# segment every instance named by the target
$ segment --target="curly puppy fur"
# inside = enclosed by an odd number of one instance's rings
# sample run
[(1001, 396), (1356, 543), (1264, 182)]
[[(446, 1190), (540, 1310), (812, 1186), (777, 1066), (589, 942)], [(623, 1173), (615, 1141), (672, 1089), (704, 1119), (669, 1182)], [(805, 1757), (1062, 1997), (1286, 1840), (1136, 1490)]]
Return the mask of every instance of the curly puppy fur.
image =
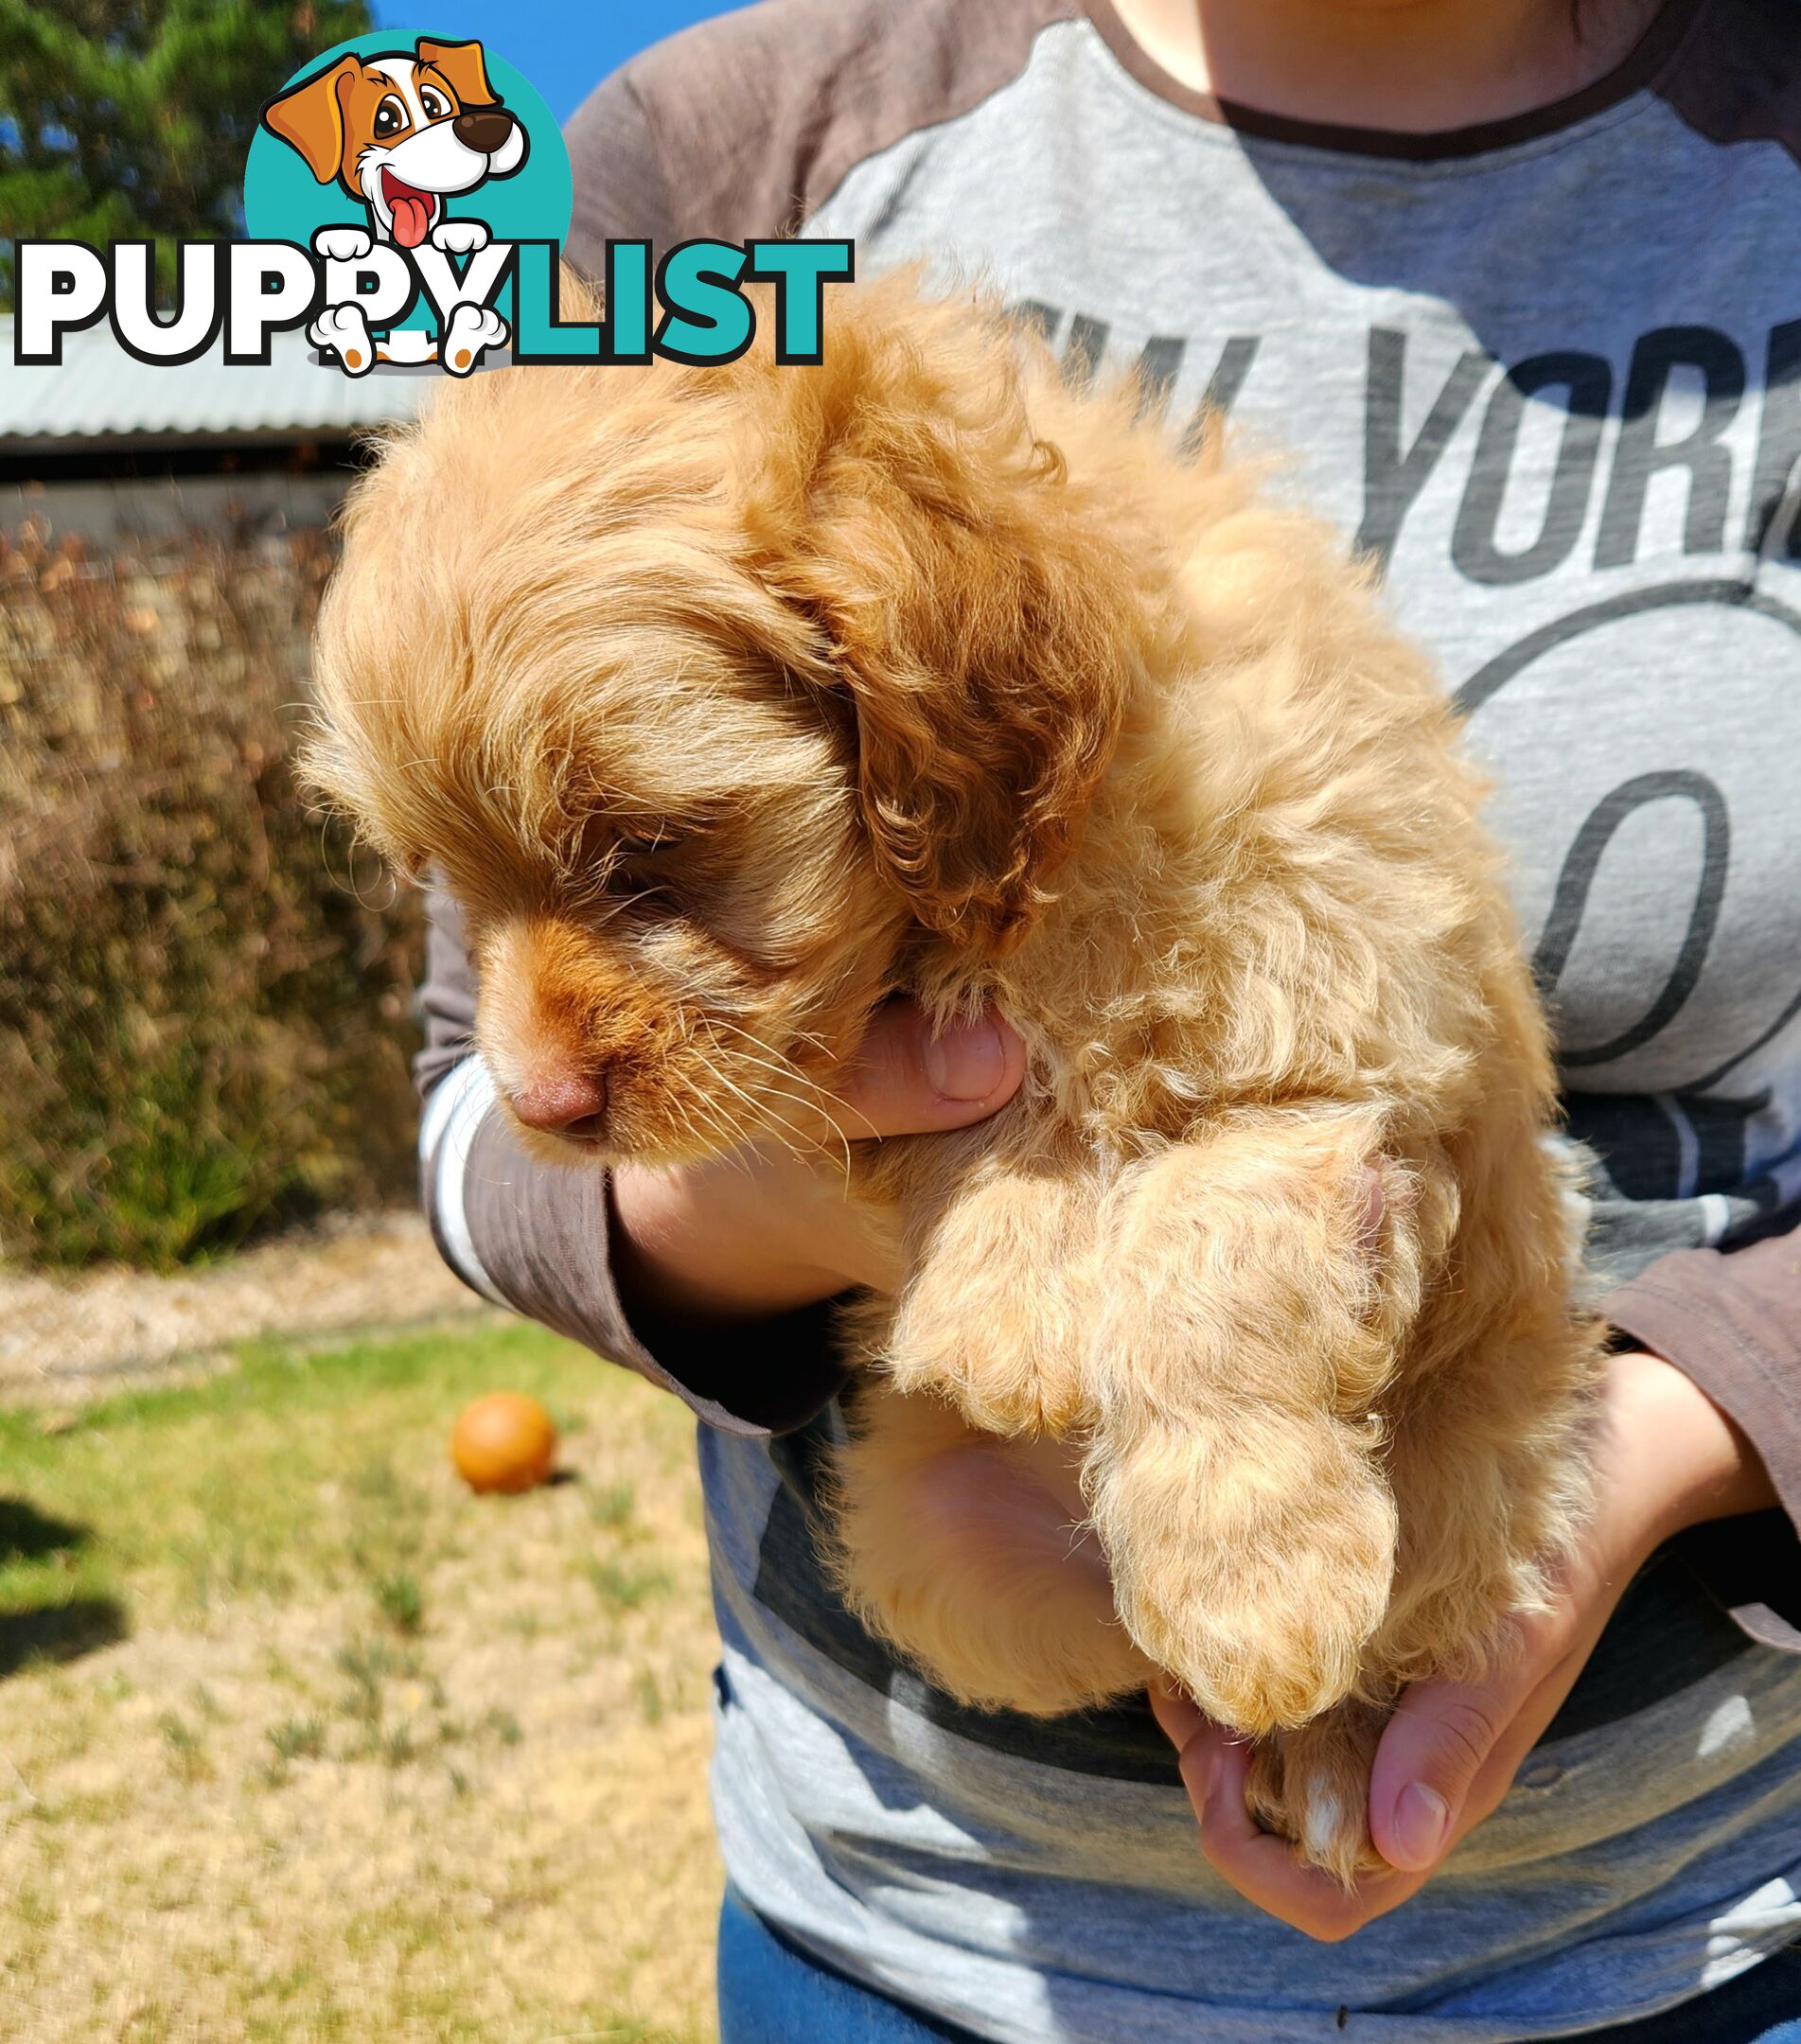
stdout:
[[(980, 303), (926, 303), (903, 276), (835, 297), (823, 366), (777, 367), (765, 342), (731, 366), (503, 370), (443, 390), (353, 493), (344, 564), (321, 621), (315, 777), (403, 870), (439, 869), (465, 910), (482, 991), (478, 1040), (505, 1094), (578, 1080), (601, 1104), (573, 1138), (527, 1135), (543, 1154), (670, 1164), (803, 1134), (835, 1108), (824, 1080), (882, 998), (905, 991), (943, 1020), (995, 1001), (1030, 1047), (1024, 1089), (980, 1128), (843, 1151), (853, 1190), (892, 1232), (906, 1273), (897, 1294), (860, 1307), (851, 1335), (871, 1371), (840, 1476), (836, 1542), (842, 1583), (864, 1618), (961, 1698), (1046, 1715), (1104, 1703), (1168, 1669), (1214, 1718), (1262, 1739), (1252, 1792), (1261, 1817), (1346, 1879), (1372, 1859), (1362, 1814), (1372, 1741), (1401, 1684), (1478, 1665), (1514, 1614), (1535, 1610), (1586, 1506), (1586, 1433), (1599, 1344), (1570, 1302), (1563, 1193), (1543, 1140), (1555, 1101), (1546, 1036), (1442, 692), (1322, 527), (1269, 502), (1216, 446), (1188, 464), (1133, 417), (1133, 391), (1076, 396)], [(1047, 1441), (1083, 1458), (1068, 1530), (1104, 1549), (1114, 1597), (1079, 1557), (981, 1537), (996, 1495), (1044, 1476)], [(1386, 1194), (1371, 1254), (1369, 1170)]]

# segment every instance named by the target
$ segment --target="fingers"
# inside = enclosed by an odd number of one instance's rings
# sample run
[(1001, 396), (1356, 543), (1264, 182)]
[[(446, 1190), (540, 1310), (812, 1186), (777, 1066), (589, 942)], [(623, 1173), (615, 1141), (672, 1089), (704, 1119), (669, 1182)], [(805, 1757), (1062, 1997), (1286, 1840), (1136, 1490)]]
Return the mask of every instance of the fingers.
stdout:
[(993, 1115), (1017, 1090), (1025, 1071), (1025, 1048), (1019, 1036), (991, 1010), (973, 1023), (958, 1024), (934, 1037), (923, 1012), (910, 1002), (894, 1002), (877, 1011), (858, 1050), (828, 1084), (837, 1101), (850, 1111), (840, 1119), (845, 1134), (856, 1137), (931, 1133), (968, 1125)]
[(1159, 1677), (1156, 1677), (1150, 1683), (1147, 1694), (1155, 1718), (1179, 1756), (1209, 1722), (1188, 1694)]
[(1397, 1873), (1365, 1880), (1349, 1892), (1329, 1875), (1299, 1863), (1287, 1841), (1262, 1831), (1250, 1815), (1246, 1795), (1250, 1748), (1211, 1722), (1182, 1694), (1153, 1683), (1149, 1699), (1161, 1728), (1177, 1747), (1181, 1772), (1199, 1823), (1202, 1853), (1215, 1872), (1246, 1900), (1317, 1941), (1337, 1943), (1404, 1901), (1421, 1885), (1420, 1877)]
[(1521, 1626), (1518, 1646), (1480, 1683), (1426, 1680), (1406, 1690), (1382, 1736), (1371, 1776), (1369, 1817), (1371, 1838), (1379, 1853), (1399, 1870), (1424, 1874), (1437, 1866), (1471, 1819), (1487, 1813), (1474, 1790), (1492, 1788), (1497, 1765), (1507, 1761), (1494, 1802), (1545, 1720), (1531, 1723), (1525, 1708), (1545, 1687), (1567, 1649), (1566, 1628), (1556, 1620), (1533, 1620)]

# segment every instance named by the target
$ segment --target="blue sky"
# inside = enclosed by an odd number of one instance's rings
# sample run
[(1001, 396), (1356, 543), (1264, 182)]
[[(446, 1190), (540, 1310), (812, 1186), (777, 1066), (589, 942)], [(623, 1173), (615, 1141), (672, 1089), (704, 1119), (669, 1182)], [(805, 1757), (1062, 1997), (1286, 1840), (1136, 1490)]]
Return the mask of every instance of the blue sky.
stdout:
[(445, 39), (480, 39), (518, 69), (542, 95), (560, 122), (565, 120), (597, 82), (640, 49), (690, 24), (730, 10), (718, 0), (371, 0), (375, 26), (425, 33)]

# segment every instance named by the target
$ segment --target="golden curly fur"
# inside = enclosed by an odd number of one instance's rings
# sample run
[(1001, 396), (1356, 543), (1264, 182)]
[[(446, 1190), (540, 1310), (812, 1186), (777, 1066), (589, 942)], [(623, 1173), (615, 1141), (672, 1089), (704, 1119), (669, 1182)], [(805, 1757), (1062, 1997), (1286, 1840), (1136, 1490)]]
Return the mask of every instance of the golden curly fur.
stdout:
[[(1165, 1668), (1215, 1718), (1259, 1737), (1258, 1812), (1344, 1878), (1371, 1859), (1362, 1815), (1371, 1743), (1401, 1684), (1475, 1666), (1512, 1614), (1535, 1609), (1586, 1504), (1585, 1431), (1599, 1344), (1570, 1300), (1547, 1041), (1443, 694), (1320, 526), (1270, 503), (1217, 447), (1187, 464), (1132, 417), (1133, 392), (1074, 396), (982, 306), (924, 302), (905, 276), (835, 296), (822, 367), (776, 367), (764, 343), (732, 366), (503, 370), (445, 390), (353, 493), (344, 563), (321, 622), (315, 776), (403, 869), (438, 868), (465, 908), (482, 991), (479, 1041), (505, 1093), (578, 1084), (593, 1110), (542, 1153), (670, 1163), (794, 1133), (879, 1000), (905, 991), (942, 1019), (996, 1002), (1029, 1046), (1027, 1084), (993, 1120), (965, 1132), (845, 1149), (852, 1189), (891, 1222), (905, 1281), (853, 1315), (869, 1377), (840, 1475), (836, 1541), (842, 1583), (864, 1618), (962, 1699), (1050, 1715), (1117, 1699)], [(1031, 1459), (1048, 1436), (1081, 1450), (1086, 1506), (1111, 1569), (1118, 1618), (1057, 1556), (980, 1561), (933, 1489), (973, 1449)], [(1371, 1244), (1370, 1168), (1386, 1195)]]

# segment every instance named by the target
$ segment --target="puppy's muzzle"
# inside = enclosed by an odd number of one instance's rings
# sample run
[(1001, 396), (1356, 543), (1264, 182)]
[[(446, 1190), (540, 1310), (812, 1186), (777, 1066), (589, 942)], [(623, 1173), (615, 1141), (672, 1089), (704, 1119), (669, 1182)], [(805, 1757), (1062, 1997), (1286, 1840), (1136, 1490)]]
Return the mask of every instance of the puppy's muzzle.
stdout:
[(494, 107), (458, 113), (452, 122), (452, 131), (457, 140), (474, 151), (491, 156), (503, 146), (517, 123), (514, 115), (503, 108)]

